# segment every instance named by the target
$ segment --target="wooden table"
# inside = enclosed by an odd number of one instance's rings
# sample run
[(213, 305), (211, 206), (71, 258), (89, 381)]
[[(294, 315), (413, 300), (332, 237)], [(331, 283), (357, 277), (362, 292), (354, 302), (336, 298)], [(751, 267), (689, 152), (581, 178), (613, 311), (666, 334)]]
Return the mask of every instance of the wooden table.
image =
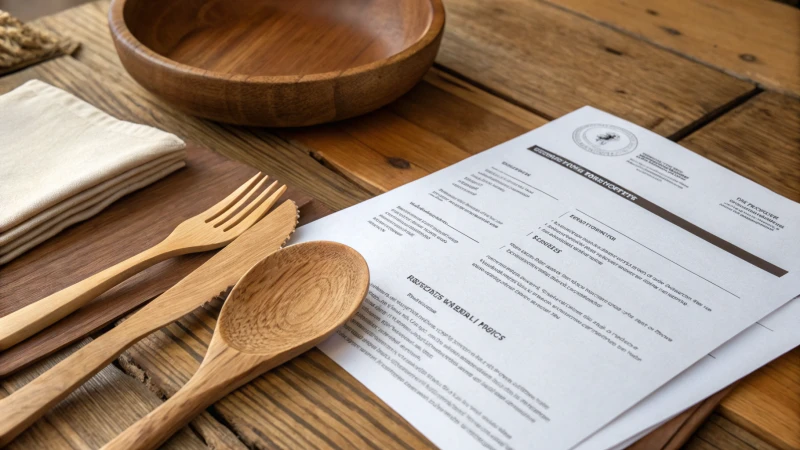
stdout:
[[(187, 117), (171, 109), (136, 84), (120, 67), (106, 28), (107, 1), (92, 3), (35, 21), (40, 25), (82, 41), (83, 48), (73, 57), (58, 58), (0, 78), (0, 92), (6, 92), (29, 78), (38, 78), (65, 89), (120, 118), (156, 126), (250, 164), (313, 195), (333, 209), (341, 209), (418, 178), (513, 137), (588, 103), (648, 128), (795, 201), (800, 201), (800, 10), (768, 0), (643, 0), (632, 2), (617, 0), (444, 0), (448, 14), (446, 31), (437, 63), (421, 84), (394, 104), (361, 118), (309, 129), (273, 130), (233, 127)], [(309, 447), (426, 448), (432, 444), (371, 393), (317, 350), (225, 397), (167, 443), (172, 448), (305, 448)], [(214, 314), (202, 309), (144, 339), (53, 410), (11, 445), (15, 448), (96, 448), (176, 391), (198, 367), (213, 328)], [(800, 349), (796, 349), (741, 381), (689, 439), (686, 448), (800, 449)], [(0, 396), (8, 394), (70, 352), (75, 346), (0, 382)], [(692, 432), (699, 423), (686, 423), (682, 433)]]

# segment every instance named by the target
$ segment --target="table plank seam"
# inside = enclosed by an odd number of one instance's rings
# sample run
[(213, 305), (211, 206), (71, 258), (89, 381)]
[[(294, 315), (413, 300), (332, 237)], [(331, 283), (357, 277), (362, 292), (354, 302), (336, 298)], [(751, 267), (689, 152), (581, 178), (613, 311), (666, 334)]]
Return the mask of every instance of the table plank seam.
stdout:
[(667, 137), (672, 141), (677, 142), (700, 130), (726, 115), (737, 108), (743, 105), (764, 91), (764, 90), (756, 86), (751, 90), (735, 98), (693, 121)]
[[(213, 405), (205, 410), (211, 418), (217, 422), (223, 427), (227, 428), (245, 448), (252, 448), (248, 444), (239, 433), (237, 433), (233, 426), (225, 419), (223, 415), (219, 413)], [(190, 422), (189, 426), (195, 433), (193, 422)], [(208, 444), (206, 440), (204, 439), (202, 440)]]

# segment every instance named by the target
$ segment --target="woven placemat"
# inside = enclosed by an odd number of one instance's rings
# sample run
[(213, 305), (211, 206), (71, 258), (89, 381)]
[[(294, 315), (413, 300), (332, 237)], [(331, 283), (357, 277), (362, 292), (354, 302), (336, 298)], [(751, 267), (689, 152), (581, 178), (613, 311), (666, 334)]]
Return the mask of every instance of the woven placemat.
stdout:
[(79, 43), (72, 40), (23, 23), (6, 11), (0, 10), (0, 75), (11, 72), (56, 56), (72, 54), (79, 47)]

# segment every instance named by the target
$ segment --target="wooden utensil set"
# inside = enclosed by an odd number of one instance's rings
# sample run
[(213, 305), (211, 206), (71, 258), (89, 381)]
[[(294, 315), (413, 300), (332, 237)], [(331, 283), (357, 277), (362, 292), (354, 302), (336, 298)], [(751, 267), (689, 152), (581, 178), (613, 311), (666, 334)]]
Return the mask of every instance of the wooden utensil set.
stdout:
[(222, 310), (206, 357), (194, 377), (171, 399), (107, 444), (105, 448), (144, 449), (156, 447), (212, 403), (268, 370), (308, 350), (326, 338), (354, 314), (366, 294), (369, 277), (366, 263), (356, 251), (341, 244), (326, 242), (308, 242), (278, 251), (288, 239), (297, 224), (298, 210), (293, 201), (286, 201), (261, 220), (287, 188), (273, 183), (264, 189), (268, 177), (257, 174), (227, 197), (204, 212), (179, 224), (168, 237), (148, 250), (0, 319), (0, 351), (9, 348), (68, 315), (108, 289), (151, 265), (174, 256), (226, 247), (200, 267), (119, 325), (75, 352), (48, 371), (0, 401), (0, 446), (6, 445), (52, 407), (141, 338), (185, 315), (228, 286), (236, 284)]

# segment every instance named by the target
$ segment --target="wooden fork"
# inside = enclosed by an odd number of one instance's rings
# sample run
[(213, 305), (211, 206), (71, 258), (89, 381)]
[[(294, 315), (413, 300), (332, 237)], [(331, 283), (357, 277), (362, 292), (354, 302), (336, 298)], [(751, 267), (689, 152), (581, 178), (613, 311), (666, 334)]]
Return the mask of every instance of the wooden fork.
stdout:
[(231, 242), (265, 215), (287, 188), (283, 185), (275, 189), (277, 182), (273, 183), (256, 196), (269, 177), (258, 173), (226, 198), (202, 213), (179, 224), (167, 238), (154, 246), (130, 258), (75, 284), (5, 316), (0, 319), (0, 350), (4, 350), (22, 341), (73, 312), (100, 294), (133, 275), (161, 261), (175, 256), (220, 248)]

